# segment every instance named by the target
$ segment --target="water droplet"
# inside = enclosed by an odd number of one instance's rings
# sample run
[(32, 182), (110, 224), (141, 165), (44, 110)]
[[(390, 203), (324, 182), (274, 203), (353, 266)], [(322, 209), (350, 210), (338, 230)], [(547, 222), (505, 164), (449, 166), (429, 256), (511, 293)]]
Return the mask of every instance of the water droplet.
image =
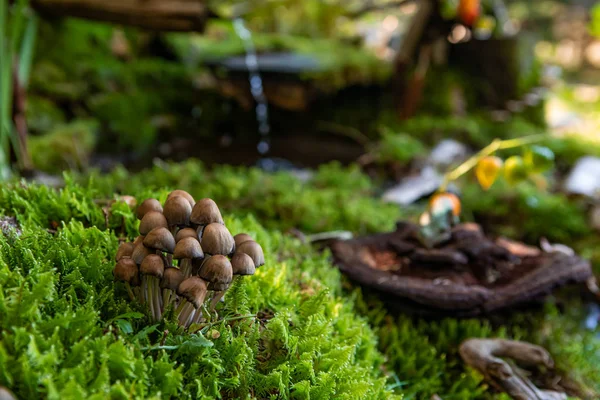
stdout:
[(256, 112), (257, 116), (261, 119), (263, 119), (267, 117), (267, 108), (266, 104), (258, 104), (256, 107)]
[(265, 154), (269, 151), (270, 146), (268, 142), (264, 140), (263, 140), (261, 141), (260, 141), (257, 147), (257, 149), (259, 153), (264, 155)]

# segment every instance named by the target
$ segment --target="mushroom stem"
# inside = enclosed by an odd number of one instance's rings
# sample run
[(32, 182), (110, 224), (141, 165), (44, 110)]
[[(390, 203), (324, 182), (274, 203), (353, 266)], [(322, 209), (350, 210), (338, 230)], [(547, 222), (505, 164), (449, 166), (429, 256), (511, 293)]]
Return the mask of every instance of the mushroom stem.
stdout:
[(192, 261), (193, 260), (185, 258), (187, 259), (182, 259), (181, 262), (180, 268), (185, 279), (191, 276), (192, 270)]
[(148, 278), (151, 284), (151, 288), (150, 293), (152, 300), (154, 308), (154, 315), (156, 320), (160, 320), (161, 316), (161, 308), (160, 301), (161, 303), (159, 284), (159, 279), (153, 276)]
[(135, 301), (136, 296), (135, 296), (133, 292), (130, 284), (128, 283), (130, 282), (125, 282), (126, 288), (127, 290), (131, 301)]
[(145, 304), (147, 301), (147, 280), (145, 275), (142, 275), (141, 284), (140, 299), (142, 304)]
[(210, 309), (208, 309), (212, 312), (215, 311), (215, 308), (218, 303), (223, 297), (225, 293), (225, 291), (215, 291), (211, 300), (210, 305)]
[(185, 327), (190, 316), (190, 315), (194, 310), (194, 308), (192, 304), (185, 300), (182, 301), (185, 303), (180, 314), (179, 315), (178, 319), (179, 323), (180, 326), (184, 326)]
[(168, 307), (170, 305), (171, 299), (171, 290), (166, 288), (162, 290), (163, 304), (163, 311), (165, 311)]
[(152, 282), (147, 275), (143, 275), (142, 279), (144, 290), (145, 288), (144, 293), (146, 298), (146, 302), (148, 303), (153, 319), (156, 319), (156, 314), (154, 308), (154, 302), (151, 295), (151, 288)]

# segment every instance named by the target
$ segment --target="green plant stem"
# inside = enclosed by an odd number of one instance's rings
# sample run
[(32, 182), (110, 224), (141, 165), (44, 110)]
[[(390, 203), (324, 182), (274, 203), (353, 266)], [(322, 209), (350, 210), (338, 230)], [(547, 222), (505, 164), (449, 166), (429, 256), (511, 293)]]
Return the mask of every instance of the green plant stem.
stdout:
[(218, 321), (209, 323), (209, 324), (203, 327), (200, 331), (204, 334), (208, 329), (212, 328), (212, 327), (222, 323), (227, 322), (244, 319), (249, 318), (256, 318), (256, 314), (249, 314), (251, 315), (247, 315), (235, 317), (224, 318)]
[(496, 139), (491, 143), (475, 154), (459, 166), (445, 174), (444, 180), (438, 191), (441, 192), (445, 192), (449, 183), (457, 179), (472, 169), (484, 158), (493, 154), (497, 151), (512, 148), (523, 146), (529, 144), (538, 142), (549, 137), (547, 134), (539, 134), (513, 139), (504, 140)]

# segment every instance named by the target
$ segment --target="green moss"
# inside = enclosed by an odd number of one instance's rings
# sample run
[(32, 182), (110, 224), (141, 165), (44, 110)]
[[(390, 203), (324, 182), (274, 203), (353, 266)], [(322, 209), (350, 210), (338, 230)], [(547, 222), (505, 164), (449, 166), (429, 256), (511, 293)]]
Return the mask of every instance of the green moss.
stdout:
[[(549, 348), (559, 370), (599, 392), (600, 352), (595, 334), (580, 327), (582, 304), (570, 300), (565, 314), (548, 305), (547, 310), (523, 311), (509, 318), (459, 320), (452, 318), (429, 320), (388, 313), (376, 297), (364, 294), (331, 266), (327, 254), (320, 254), (279, 232), (295, 225), (308, 231), (320, 229), (390, 230), (400, 211), (371, 198), (375, 187), (356, 167), (346, 168), (333, 164), (322, 167), (308, 183), (302, 183), (288, 174), (269, 175), (254, 169), (219, 167), (211, 171), (192, 161), (182, 164), (157, 164), (153, 169), (133, 175), (119, 169), (110, 175), (66, 176), (66, 185), (60, 192), (43, 186), (16, 184), (0, 188), (0, 212), (17, 216), (23, 230), (22, 237), (0, 237), (0, 383), (16, 391), (21, 398), (166, 398), (243, 398), (248, 392), (258, 398), (392, 398), (390, 390), (409, 399), (429, 398), (434, 393), (445, 399), (506, 399), (487, 388), (479, 374), (465, 367), (456, 352), (461, 341), (469, 337), (504, 337), (529, 340)], [(262, 321), (243, 318), (215, 325), (216, 336), (207, 330), (200, 335), (183, 334), (172, 321), (151, 325), (145, 310), (127, 303), (125, 287), (112, 284), (111, 270), (118, 237), (135, 237), (138, 223), (126, 203), (114, 202), (106, 221), (101, 202), (115, 197), (115, 193), (130, 194), (142, 199), (151, 196), (164, 200), (170, 188), (188, 189), (196, 197), (210, 196), (218, 200), (232, 232), (249, 231), (266, 248), (267, 262), (253, 278), (239, 282), (231, 290), (219, 315), (231, 319), (261, 311)], [(561, 211), (558, 204), (567, 204), (561, 196), (544, 195), (541, 209), (520, 208), (532, 191), (526, 186), (513, 192), (519, 212), (543, 222), (558, 212), (555, 224), (565, 232), (551, 231), (548, 238), (585, 236), (576, 204)], [(495, 197), (493, 204), (502, 218), (511, 218), (500, 209), (506, 200), (500, 191), (483, 196), (478, 188), (479, 198)], [(464, 207), (477, 209), (476, 195), (466, 195)], [(533, 225), (525, 225), (524, 232), (534, 235)], [(163, 330), (170, 331), (161, 348)], [(46, 231), (59, 224), (56, 234)], [(255, 218), (261, 221), (273, 230), (264, 229)]]
[(95, 145), (97, 125), (94, 121), (86, 120), (76, 120), (67, 124), (58, 125), (42, 136), (34, 136), (29, 139), (29, 148), (33, 163), (36, 168), (48, 172), (58, 172), (68, 169), (81, 169), (88, 166), (88, 160)]
[(396, 133), (391, 130), (385, 129), (382, 133), (381, 140), (375, 144), (371, 151), (378, 163), (395, 162), (406, 165), (416, 157), (424, 155), (426, 149), (422, 142), (414, 137), (404, 133)]
[[(9, 387), (20, 398), (104, 398), (110, 395), (121, 398), (218, 398), (240, 398), (251, 394), (259, 398), (308, 398), (383, 399), (392, 398), (379, 369), (382, 359), (376, 348), (376, 339), (367, 324), (353, 312), (353, 301), (342, 298), (338, 271), (329, 267), (327, 258), (275, 232), (265, 231), (252, 217), (226, 220), (232, 232), (249, 231), (264, 246), (267, 257), (266, 265), (251, 279), (238, 282), (228, 293), (227, 303), (219, 312), (224, 319), (265, 312), (268, 319), (261, 322), (243, 318), (213, 325), (219, 335), (185, 334), (171, 321), (152, 326), (143, 309), (127, 303), (124, 288), (112, 282), (113, 257), (117, 244), (116, 232), (103, 228), (101, 207), (93, 203), (93, 192), (69, 183), (63, 191), (57, 192), (41, 187), (4, 188), (0, 195), (1, 209), (16, 214), (23, 227), (22, 237), (1, 237), (0, 277), (1, 299), (0, 384)], [(45, 219), (64, 221), (56, 234), (47, 233)], [(132, 211), (121, 207), (121, 217), (135, 221)], [(170, 332), (162, 343), (162, 333), (166, 328)]]
[(37, 96), (29, 96), (27, 100), (26, 118), (27, 122), (27, 126), (30, 132), (39, 133), (45, 133), (47, 132), (56, 126), (65, 122), (65, 117), (64, 112), (49, 99)]

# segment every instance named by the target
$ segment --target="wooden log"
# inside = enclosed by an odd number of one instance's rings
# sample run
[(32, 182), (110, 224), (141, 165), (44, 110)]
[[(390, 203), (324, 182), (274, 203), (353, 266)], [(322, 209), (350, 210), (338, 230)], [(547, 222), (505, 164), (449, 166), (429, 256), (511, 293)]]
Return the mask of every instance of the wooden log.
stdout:
[(32, 0), (32, 6), (43, 15), (58, 17), (76, 17), (99, 21), (139, 27), (144, 29), (166, 31), (202, 31), (209, 16), (208, 8), (203, 0)]

